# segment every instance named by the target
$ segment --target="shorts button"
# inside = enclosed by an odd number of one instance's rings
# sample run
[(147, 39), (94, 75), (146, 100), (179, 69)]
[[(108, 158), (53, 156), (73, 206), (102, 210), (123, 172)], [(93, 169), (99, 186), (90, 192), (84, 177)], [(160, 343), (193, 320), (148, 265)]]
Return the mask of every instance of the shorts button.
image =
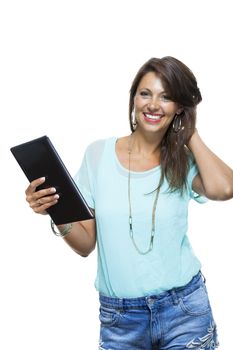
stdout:
[(150, 305), (154, 304), (155, 300), (153, 298), (149, 297), (147, 300), (148, 304)]

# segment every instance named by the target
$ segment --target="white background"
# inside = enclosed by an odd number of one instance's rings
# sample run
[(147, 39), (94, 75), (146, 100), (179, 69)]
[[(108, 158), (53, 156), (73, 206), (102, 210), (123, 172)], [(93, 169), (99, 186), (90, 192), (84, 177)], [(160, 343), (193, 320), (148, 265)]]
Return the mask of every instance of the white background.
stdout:
[[(0, 52), (1, 166), (1, 211), (0, 278), (0, 348), (6, 350), (73, 349), (97, 349), (99, 328), (98, 313), (98, 295), (93, 286), (96, 270), (96, 252), (84, 259), (75, 254), (65, 243), (50, 232), (48, 217), (37, 216), (26, 205), (24, 193), (28, 183), (9, 150), (11, 146), (47, 134), (51, 139), (72, 175), (78, 170), (85, 148), (91, 141), (101, 138), (129, 134), (128, 117), (128, 101), (130, 85), (139, 67), (149, 58), (170, 55), (178, 58), (188, 65), (196, 76), (204, 99), (198, 109), (198, 130), (208, 146), (232, 167), (233, 136), (232, 91), (233, 69), (232, 34), (233, 30), (230, 1), (153, 1), (145, 0), (119, 1), (23, 0), (19, 1), (3, 0), (0, 6)], [(190, 203), (189, 236), (195, 251), (202, 263), (221, 343), (220, 350), (232, 349), (232, 317), (233, 308), (231, 267), (233, 263), (232, 242), (232, 201), (203, 204)]]

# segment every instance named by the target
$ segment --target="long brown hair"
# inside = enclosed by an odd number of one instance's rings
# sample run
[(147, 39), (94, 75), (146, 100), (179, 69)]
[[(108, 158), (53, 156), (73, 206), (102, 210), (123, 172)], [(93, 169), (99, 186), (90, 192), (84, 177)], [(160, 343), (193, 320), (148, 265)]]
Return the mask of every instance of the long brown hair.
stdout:
[(182, 192), (186, 187), (187, 175), (190, 164), (190, 153), (186, 147), (195, 129), (196, 117), (196, 105), (201, 102), (202, 98), (194, 75), (190, 69), (183, 63), (174, 57), (168, 56), (162, 58), (152, 58), (145, 63), (139, 70), (134, 79), (130, 90), (129, 109), (129, 117), (131, 132), (135, 131), (132, 118), (132, 112), (134, 108), (134, 98), (139, 84), (144, 75), (149, 72), (153, 72), (157, 74), (161, 80), (167, 93), (172, 100), (182, 106), (183, 111), (180, 115), (181, 119), (181, 127), (179, 132), (174, 132), (173, 127), (171, 123), (161, 143), (161, 155), (160, 159), (161, 165), (161, 184), (165, 176), (168, 181), (170, 191), (179, 190)]

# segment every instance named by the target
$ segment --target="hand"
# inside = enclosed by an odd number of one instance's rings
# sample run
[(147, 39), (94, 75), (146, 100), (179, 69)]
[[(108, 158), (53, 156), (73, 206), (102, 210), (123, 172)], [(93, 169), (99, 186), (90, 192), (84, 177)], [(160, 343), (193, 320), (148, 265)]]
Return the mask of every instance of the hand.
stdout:
[(43, 214), (43, 215), (47, 214), (46, 210), (50, 207), (54, 205), (58, 202), (59, 196), (60, 195), (56, 194), (56, 189), (53, 187), (40, 190), (36, 191), (37, 187), (45, 182), (45, 178), (40, 178), (31, 182), (25, 192), (26, 196), (26, 200), (35, 213)]
[(186, 118), (184, 121), (184, 127), (183, 131), (185, 135), (185, 143), (187, 147), (192, 137), (196, 131), (196, 115), (191, 118)]
[(187, 143), (187, 147), (191, 150), (191, 146), (194, 141), (195, 143), (196, 136), (198, 135), (198, 131), (196, 127), (195, 129), (189, 140), (188, 145)]

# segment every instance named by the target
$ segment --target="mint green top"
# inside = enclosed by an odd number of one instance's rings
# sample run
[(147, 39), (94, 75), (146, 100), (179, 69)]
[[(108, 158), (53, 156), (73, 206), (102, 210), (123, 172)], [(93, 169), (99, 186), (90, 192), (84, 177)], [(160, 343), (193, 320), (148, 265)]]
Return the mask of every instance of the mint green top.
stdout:
[[(161, 188), (156, 209), (155, 224), (155, 236), (153, 250), (146, 255), (139, 254), (133, 244), (129, 234), (128, 170), (120, 164), (115, 151), (116, 136), (108, 139), (97, 141), (89, 145), (86, 151), (79, 171), (75, 177), (75, 181), (90, 207), (95, 209), (97, 232), (98, 260), (98, 269), (95, 284), (97, 290), (105, 296), (124, 298), (139, 297), (158, 293), (187, 284), (202, 266), (192, 250), (187, 234), (188, 228), (188, 205), (191, 198), (201, 203), (206, 200), (192, 191), (192, 181), (197, 172), (196, 164), (191, 165), (187, 179), (187, 189), (183, 195), (178, 192), (168, 193), (168, 184), (166, 179)], [(138, 247), (143, 251), (147, 250), (150, 242), (152, 219), (152, 209), (155, 191), (160, 179), (160, 165), (150, 170), (142, 172), (131, 172), (131, 199), (134, 235)]]

